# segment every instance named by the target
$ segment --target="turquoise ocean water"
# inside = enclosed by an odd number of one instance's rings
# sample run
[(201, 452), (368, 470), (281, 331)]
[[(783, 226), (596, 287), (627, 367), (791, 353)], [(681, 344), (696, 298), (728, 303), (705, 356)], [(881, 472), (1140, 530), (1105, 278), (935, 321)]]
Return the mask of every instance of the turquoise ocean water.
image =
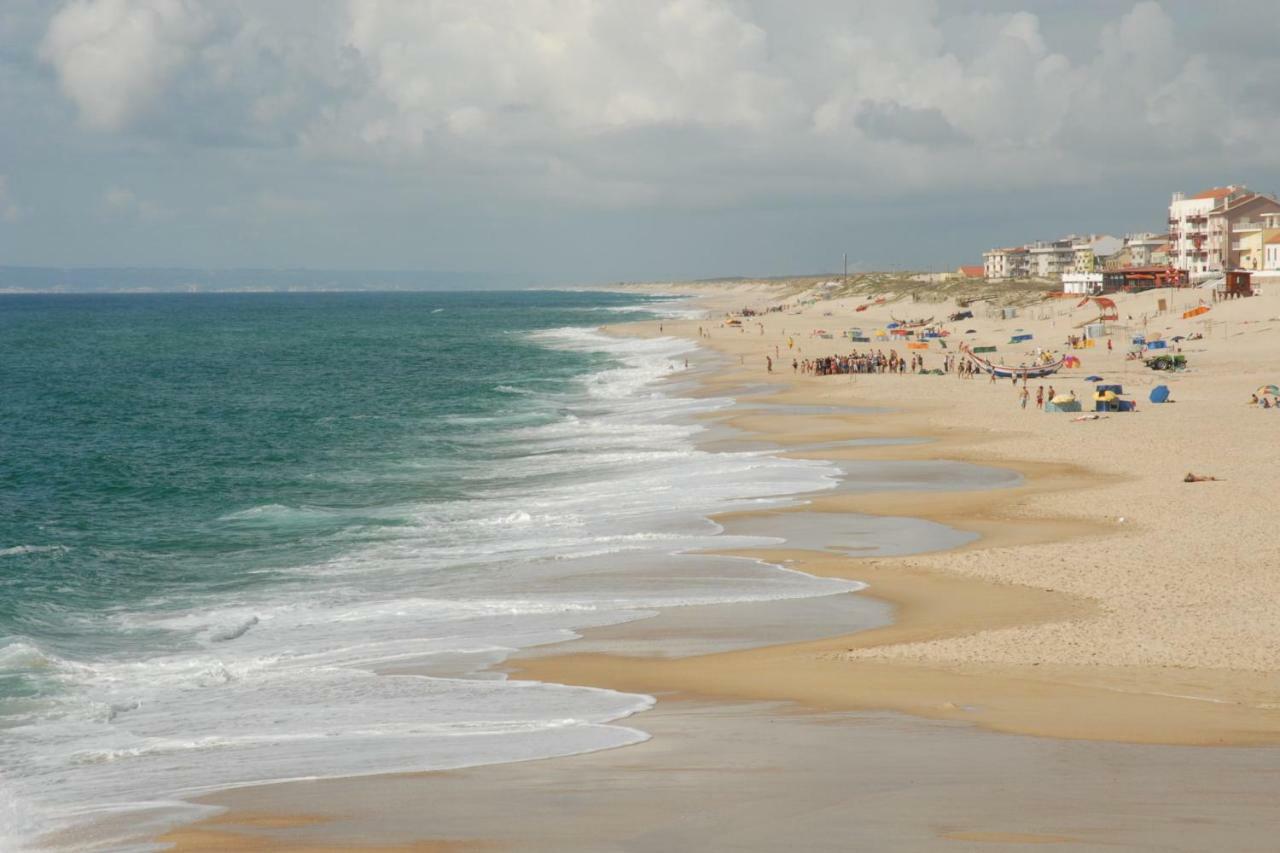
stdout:
[(598, 324), (681, 312), (680, 304), (602, 293), (497, 293), (17, 296), (0, 300), (0, 847), (15, 847), (55, 829), (70, 849), (128, 849), (132, 842), (103, 828), (113, 822), (135, 828), (199, 814), (183, 800), (204, 791), (261, 781), (453, 767), (534, 758), (623, 745), (646, 735), (618, 721), (652, 704), (651, 697), (507, 680), (484, 670), (520, 649), (571, 639), (582, 628), (637, 619), (665, 606), (821, 596), (851, 587), (753, 563), (688, 553), (727, 542), (707, 513), (776, 504), (834, 483), (837, 473), (826, 463), (780, 459), (766, 452), (711, 453), (695, 448), (696, 416), (731, 401), (681, 396), (677, 383), (692, 345), (676, 339), (620, 340), (599, 333)]

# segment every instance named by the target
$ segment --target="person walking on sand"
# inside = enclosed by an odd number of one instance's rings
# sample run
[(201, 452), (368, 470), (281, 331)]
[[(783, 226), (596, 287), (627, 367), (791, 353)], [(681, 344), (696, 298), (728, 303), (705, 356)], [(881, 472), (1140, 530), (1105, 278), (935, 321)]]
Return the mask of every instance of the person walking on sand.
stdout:
[(1038, 386), (1036, 394), (1036, 404), (1038, 409), (1043, 409), (1044, 399), (1044, 386)]
[(1028, 389), (1024, 386), (1021, 391), (1020, 396), (1021, 409), (1026, 410), (1029, 398), (1029, 393)]

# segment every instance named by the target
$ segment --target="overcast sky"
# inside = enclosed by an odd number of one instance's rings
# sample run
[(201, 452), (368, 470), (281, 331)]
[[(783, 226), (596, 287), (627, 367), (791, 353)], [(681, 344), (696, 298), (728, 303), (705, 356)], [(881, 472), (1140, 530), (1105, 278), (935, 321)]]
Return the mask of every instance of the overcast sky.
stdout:
[(983, 248), (1072, 232), (1159, 229), (1171, 191), (1239, 181), (1265, 191), (1280, 190), (1280, 18), (1274, 2), (977, 2), (910, 0), (402, 0), (0, 0), (0, 264), (421, 269), (517, 272), (538, 284), (836, 270), (845, 251), (853, 267), (933, 269), (980, 262)]

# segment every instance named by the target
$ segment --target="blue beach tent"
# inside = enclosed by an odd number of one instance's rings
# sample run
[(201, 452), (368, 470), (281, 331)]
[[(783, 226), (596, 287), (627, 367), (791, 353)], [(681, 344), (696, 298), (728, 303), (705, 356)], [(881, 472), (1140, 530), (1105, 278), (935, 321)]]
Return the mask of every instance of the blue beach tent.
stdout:
[(1150, 393), (1149, 398), (1152, 403), (1161, 404), (1169, 400), (1170, 393), (1169, 388), (1164, 385), (1158, 385), (1153, 388)]

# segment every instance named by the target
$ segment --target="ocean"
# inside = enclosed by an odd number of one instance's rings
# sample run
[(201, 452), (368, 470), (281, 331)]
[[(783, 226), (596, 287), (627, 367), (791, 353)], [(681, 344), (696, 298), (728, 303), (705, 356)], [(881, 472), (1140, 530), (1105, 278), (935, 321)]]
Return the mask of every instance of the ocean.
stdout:
[(570, 640), (587, 628), (641, 619), (672, 606), (826, 597), (858, 585), (698, 551), (781, 541), (725, 534), (707, 515), (730, 510), (781, 506), (838, 483), (842, 472), (827, 462), (783, 459), (764, 449), (710, 452), (696, 443), (706, 428), (695, 416), (732, 406), (732, 400), (683, 394), (688, 340), (612, 338), (599, 324), (687, 314), (682, 303), (622, 294), (563, 292), (475, 293), (33, 295), (0, 297), (0, 849), (15, 849), (48, 832), (67, 850), (141, 849), (127, 836), (202, 813), (184, 800), (202, 792), (266, 781), (439, 769), (516, 761), (622, 746), (647, 737), (626, 719), (652, 705), (652, 697), (507, 679), (499, 667), (513, 652)]

